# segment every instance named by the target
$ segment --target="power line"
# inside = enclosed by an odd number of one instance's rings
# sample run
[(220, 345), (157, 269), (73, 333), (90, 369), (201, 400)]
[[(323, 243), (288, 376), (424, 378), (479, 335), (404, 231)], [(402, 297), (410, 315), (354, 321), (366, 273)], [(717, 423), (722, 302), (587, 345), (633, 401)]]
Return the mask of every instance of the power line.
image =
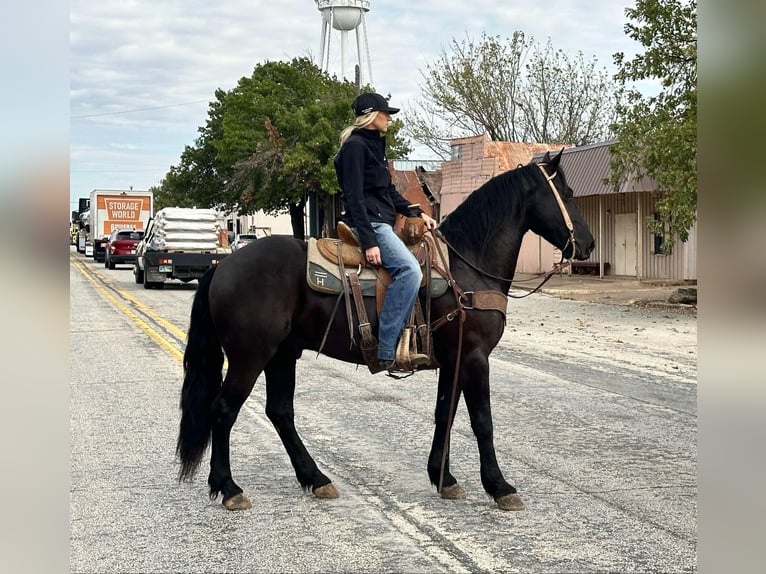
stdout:
[(210, 100), (198, 100), (196, 101), (186, 102), (182, 103), (153, 107), (119, 111), (111, 112), (106, 112), (93, 114), (74, 116), (70, 116), (70, 119), (84, 119), (103, 116), (123, 114), (162, 109), (206, 102)]
[(70, 173), (123, 173), (152, 172), (160, 170), (165, 170), (169, 168), (163, 167), (156, 167), (158, 168), (136, 169), (105, 169), (83, 170), (71, 170), (70, 168)]

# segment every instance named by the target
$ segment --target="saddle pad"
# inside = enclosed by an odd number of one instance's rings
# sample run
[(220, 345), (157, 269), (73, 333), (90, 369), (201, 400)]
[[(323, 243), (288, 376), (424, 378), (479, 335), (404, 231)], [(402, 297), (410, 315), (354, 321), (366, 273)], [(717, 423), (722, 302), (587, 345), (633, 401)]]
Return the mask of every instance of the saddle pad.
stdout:
[[(309, 238), (308, 243), (307, 270), (307, 281), (310, 287), (315, 291), (332, 294), (337, 294), (343, 292), (340, 268), (326, 259), (318, 250), (316, 238)], [(358, 271), (363, 296), (375, 296), (377, 277), (374, 270), (369, 268), (364, 268), (360, 271), (356, 268), (346, 267), (347, 270)], [(432, 269), (431, 286), (431, 297), (439, 297), (446, 292), (448, 285), (446, 279)]]

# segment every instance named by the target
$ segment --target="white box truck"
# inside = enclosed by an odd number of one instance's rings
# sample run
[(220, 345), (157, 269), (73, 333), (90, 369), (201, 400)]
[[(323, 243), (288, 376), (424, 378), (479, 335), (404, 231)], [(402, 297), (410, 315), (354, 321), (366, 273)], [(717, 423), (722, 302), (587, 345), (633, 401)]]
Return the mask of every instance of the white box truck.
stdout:
[(86, 256), (92, 256), (97, 261), (104, 262), (106, 253), (106, 243), (111, 233), (116, 229), (145, 229), (153, 213), (153, 193), (149, 191), (129, 190), (112, 190), (94, 189), (90, 194), (89, 210), (85, 250)]

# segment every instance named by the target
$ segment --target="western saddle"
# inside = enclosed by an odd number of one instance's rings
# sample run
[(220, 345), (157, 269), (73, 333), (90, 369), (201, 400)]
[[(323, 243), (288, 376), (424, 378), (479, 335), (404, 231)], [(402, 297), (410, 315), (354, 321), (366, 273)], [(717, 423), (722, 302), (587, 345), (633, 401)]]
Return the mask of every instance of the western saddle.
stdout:
[[(337, 293), (345, 300), (351, 342), (355, 344), (351, 302), (353, 300), (358, 322), (357, 326), (361, 339), (359, 345), (364, 359), (371, 373), (377, 373), (387, 368), (377, 357), (377, 340), (372, 331), (364, 303), (364, 296), (376, 296), (376, 313), (380, 314), (387, 287), (392, 280), (389, 272), (381, 267), (373, 267), (367, 262), (358, 237), (346, 223), (339, 222), (337, 226), (338, 239), (329, 238), (313, 239), (309, 241), (309, 260), (307, 274), (309, 285), (317, 291)], [(419, 297), (416, 301), (407, 324), (403, 330), (396, 350), (395, 371), (411, 374), (416, 370), (435, 369), (439, 366), (432, 353), (431, 332), (429, 327), (430, 299), (446, 292), (448, 273), (437, 263), (434, 239), (425, 235), (424, 221), (419, 217), (408, 217), (399, 235), (419, 261), (423, 272), (421, 287), (426, 287), (427, 306), (425, 315)], [(411, 359), (414, 355), (427, 356), (429, 361), (415, 364)], [(335, 311), (330, 319), (322, 343), (323, 348)], [(339, 279), (340, 286), (331, 284), (332, 278)]]

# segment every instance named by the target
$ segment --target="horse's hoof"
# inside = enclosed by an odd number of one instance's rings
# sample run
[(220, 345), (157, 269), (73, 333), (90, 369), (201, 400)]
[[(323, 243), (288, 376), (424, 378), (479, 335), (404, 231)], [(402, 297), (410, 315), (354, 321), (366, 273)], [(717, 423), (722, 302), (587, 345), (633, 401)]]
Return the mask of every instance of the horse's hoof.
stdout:
[(339, 493), (332, 483), (327, 484), (313, 489), (313, 492), (316, 497), (322, 499), (334, 499), (339, 497)]
[(247, 496), (246, 497), (243, 493), (239, 493), (229, 498), (223, 500), (223, 504), (225, 508), (232, 511), (237, 510), (245, 510), (249, 509), (253, 506)]
[(465, 499), (467, 496), (466, 492), (460, 487), (458, 483), (448, 486), (442, 488), (440, 494), (441, 498), (446, 499), (451, 499), (456, 500), (461, 499)]
[(511, 493), (494, 499), (497, 505), (501, 510), (512, 511), (517, 511), (524, 510), (525, 506), (518, 494), (514, 493)]

